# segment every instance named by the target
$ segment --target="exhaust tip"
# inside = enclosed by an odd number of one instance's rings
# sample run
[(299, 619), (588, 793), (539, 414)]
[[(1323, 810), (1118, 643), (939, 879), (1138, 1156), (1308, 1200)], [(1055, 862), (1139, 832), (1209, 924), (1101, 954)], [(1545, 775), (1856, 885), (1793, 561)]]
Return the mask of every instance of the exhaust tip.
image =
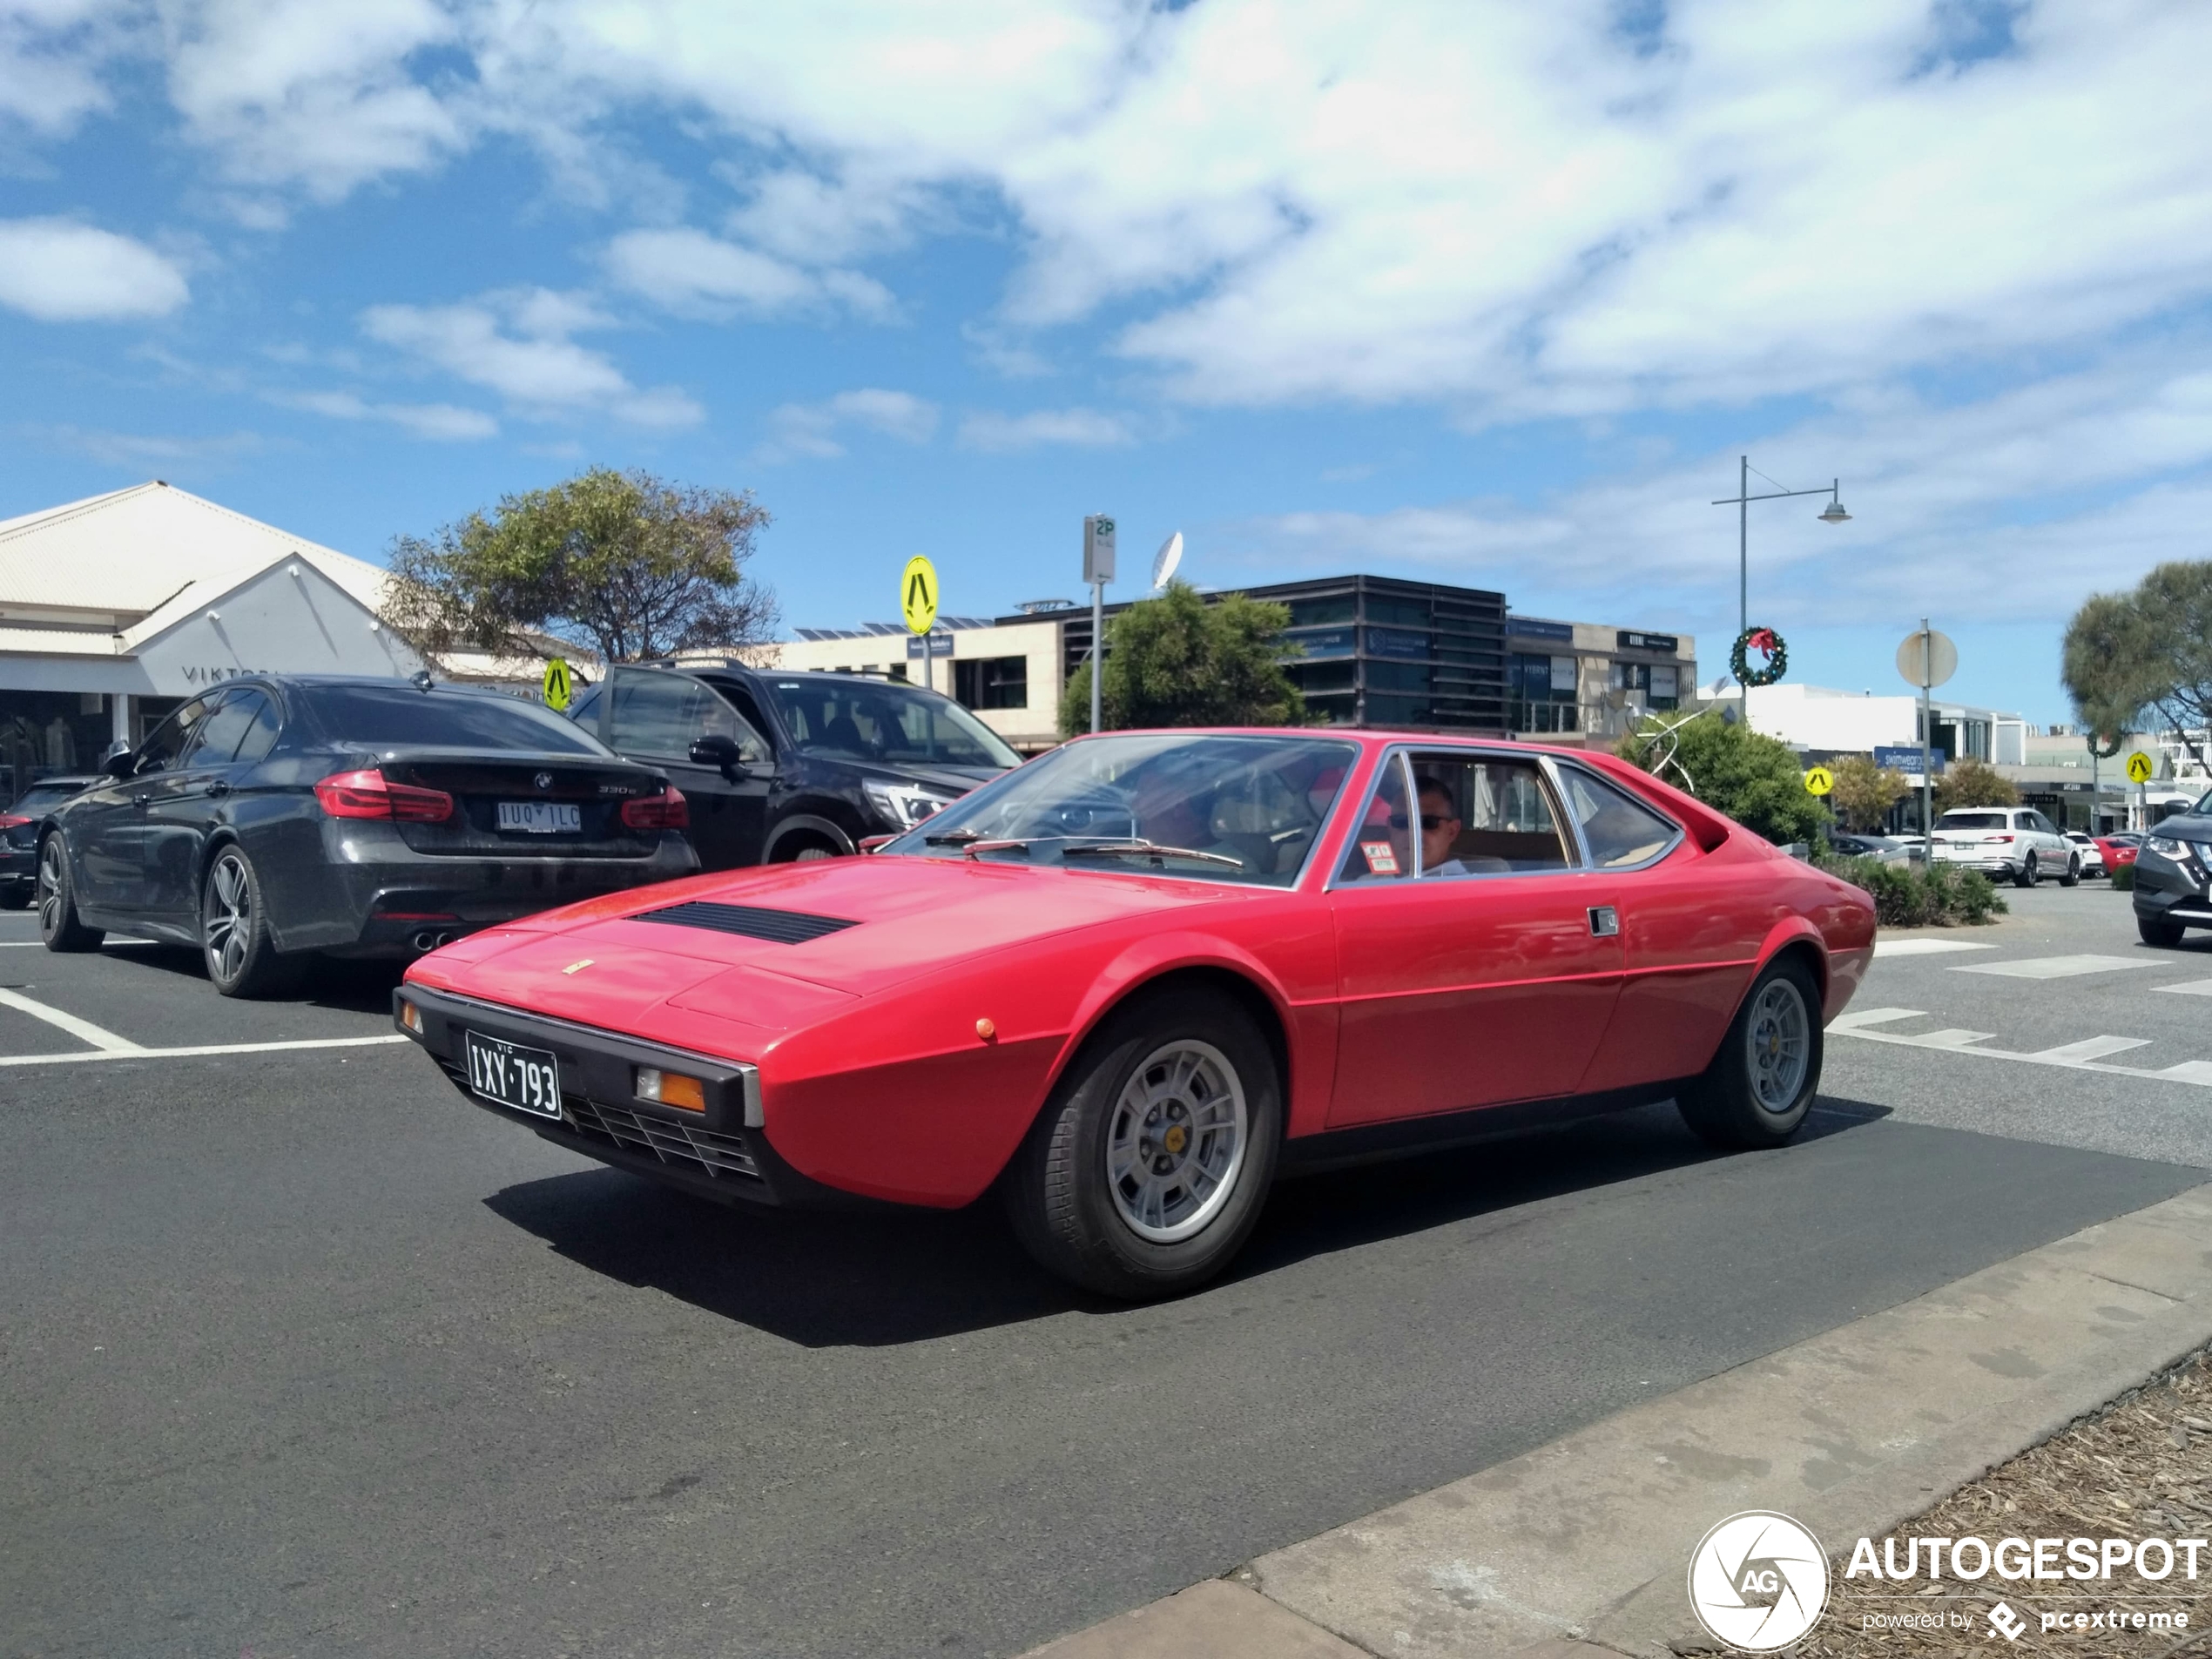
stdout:
[(434, 948), (440, 941), (430, 932), (425, 930), (415, 933), (412, 937), (410, 942), (414, 948), (425, 952)]

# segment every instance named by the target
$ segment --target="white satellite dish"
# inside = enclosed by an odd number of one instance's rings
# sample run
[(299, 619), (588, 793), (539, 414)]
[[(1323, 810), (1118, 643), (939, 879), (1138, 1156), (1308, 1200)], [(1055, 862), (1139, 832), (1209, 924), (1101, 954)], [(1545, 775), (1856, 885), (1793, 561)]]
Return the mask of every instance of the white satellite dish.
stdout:
[(1155, 590), (1163, 589), (1179, 567), (1184, 550), (1183, 534), (1178, 529), (1157, 550), (1152, 567), (1152, 586)]

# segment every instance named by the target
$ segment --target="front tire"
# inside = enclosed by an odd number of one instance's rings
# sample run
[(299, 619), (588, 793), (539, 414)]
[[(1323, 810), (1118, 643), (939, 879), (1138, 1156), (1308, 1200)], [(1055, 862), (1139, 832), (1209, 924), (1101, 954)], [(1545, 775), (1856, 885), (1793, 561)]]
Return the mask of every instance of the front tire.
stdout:
[(2078, 855), (2070, 858), (2066, 870), (2060, 879), (2060, 886), (2069, 888), (2077, 887), (2081, 878), (2081, 868)]
[(2026, 858), (2015, 880), (2015, 886), (2021, 888), (2033, 888), (2037, 884), (2039, 878), (2036, 856), (2030, 853)]
[(2144, 943), (2155, 948), (2169, 949), (2178, 948), (2184, 939), (2186, 929), (2182, 925), (2139, 915), (2136, 920), (2140, 937)]
[(209, 978), (219, 994), (228, 997), (260, 998), (283, 993), (297, 982), (301, 962), (278, 952), (270, 927), (263, 893), (249, 857), (235, 844), (223, 846), (209, 867), (203, 884), (202, 911), (203, 955)]
[(85, 926), (78, 917), (68, 858), (59, 831), (49, 834), (40, 846), (37, 894), (41, 941), (51, 952), (77, 954), (98, 950), (105, 936), (105, 930)]
[(1677, 1108), (1690, 1130), (1713, 1146), (1734, 1150), (1773, 1148), (1788, 1141), (1801, 1126), (1817, 1094), (1824, 1055), (1818, 992), (1811, 974), (1799, 960), (1790, 958), (1770, 964), (1753, 984), (1708, 1071), (1677, 1096)]
[(1273, 1178), (1283, 1122), (1281, 1085), (1271, 1048), (1249, 1014), (1220, 992), (1203, 990), (1142, 996), (1112, 1015), (1072, 1065), (1003, 1177), (1001, 1191), (1023, 1247), (1048, 1271), (1082, 1286), (1122, 1300), (1163, 1297), (1195, 1289), (1223, 1271), (1255, 1227)]

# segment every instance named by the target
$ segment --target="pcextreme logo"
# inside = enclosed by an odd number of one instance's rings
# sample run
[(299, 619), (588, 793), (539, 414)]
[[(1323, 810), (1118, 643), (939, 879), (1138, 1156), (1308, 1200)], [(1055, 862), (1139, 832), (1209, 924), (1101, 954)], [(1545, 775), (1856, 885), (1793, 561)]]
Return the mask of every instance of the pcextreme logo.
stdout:
[(1701, 1625), (1718, 1642), (1742, 1651), (1767, 1654), (1798, 1642), (1819, 1618), (1827, 1602), (1829, 1582), (1826, 1554), (1811, 1532), (1791, 1518), (1772, 1512), (1751, 1511), (1731, 1515), (1709, 1530), (1693, 1552), (1689, 1570), (1689, 1598)]

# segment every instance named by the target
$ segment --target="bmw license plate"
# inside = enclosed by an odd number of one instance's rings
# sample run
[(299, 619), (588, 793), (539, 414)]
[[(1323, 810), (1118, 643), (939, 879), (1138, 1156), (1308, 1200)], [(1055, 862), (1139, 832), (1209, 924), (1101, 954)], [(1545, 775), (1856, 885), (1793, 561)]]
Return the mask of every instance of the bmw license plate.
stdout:
[(495, 1103), (533, 1115), (556, 1119), (562, 1116), (557, 1062), (552, 1052), (529, 1048), (470, 1031), (464, 1032), (466, 1061), (472, 1091)]
[(502, 801), (497, 804), (497, 829), (503, 833), (576, 833), (581, 831), (581, 808), (577, 804), (534, 800), (530, 801)]

